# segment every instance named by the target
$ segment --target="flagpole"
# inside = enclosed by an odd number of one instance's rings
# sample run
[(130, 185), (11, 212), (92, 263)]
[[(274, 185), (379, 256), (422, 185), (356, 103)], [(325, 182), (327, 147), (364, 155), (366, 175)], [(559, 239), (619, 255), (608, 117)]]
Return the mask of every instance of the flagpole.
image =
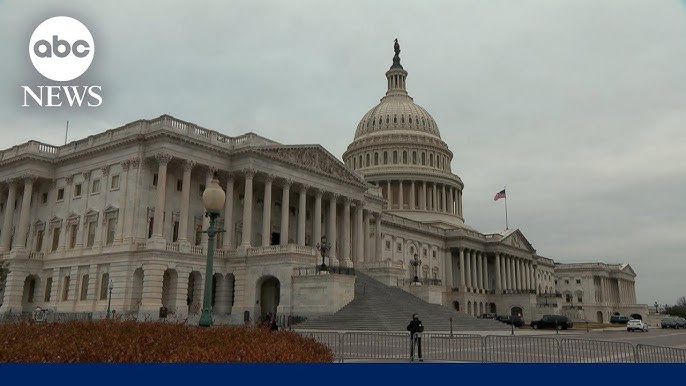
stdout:
[(506, 187), (504, 187), (505, 195), (505, 206), (506, 224), (506, 230), (510, 229), (509, 228), (508, 222), (507, 205), (507, 196)]
[(65, 139), (65, 146), (67, 143), (68, 133), (69, 121), (66, 122)]

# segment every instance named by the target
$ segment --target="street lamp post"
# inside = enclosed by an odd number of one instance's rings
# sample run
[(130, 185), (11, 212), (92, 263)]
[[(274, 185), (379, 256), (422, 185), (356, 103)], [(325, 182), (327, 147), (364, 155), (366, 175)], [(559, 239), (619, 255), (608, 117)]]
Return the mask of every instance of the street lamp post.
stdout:
[(655, 312), (658, 313), (658, 303), (656, 300), (654, 304), (655, 308)]
[(203, 204), (206, 211), (205, 216), (210, 218), (209, 228), (203, 232), (208, 234), (208, 245), (206, 269), (202, 312), (199, 322), (199, 326), (204, 327), (210, 327), (212, 324), (212, 307), (211, 303), (212, 293), (213, 259), (215, 244), (215, 235), (223, 231), (215, 228), (215, 223), (225, 202), (225, 193), (219, 185), (217, 178), (213, 178), (209, 187), (204, 190), (202, 197)]
[(320, 271), (328, 271), (328, 267), (325, 264), (325, 253), (328, 253), (331, 248), (331, 244), (327, 241), (327, 237), (322, 235), (321, 240), (321, 244), (318, 243), (316, 246), (317, 250), (321, 252), (320, 253), (322, 258), (322, 263), (320, 267)]
[(415, 283), (419, 282), (419, 277), (418, 279), (419, 273), (419, 266), (421, 265), (421, 261), (418, 256), (418, 254), (415, 254), (413, 259), (411, 261), (410, 259), (410, 264), (415, 267), (415, 274), (413, 282)]
[(109, 293), (107, 310), (107, 314), (106, 318), (108, 319), (110, 318), (111, 310), (111, 301), (113, 286), (113, 281), (111, 280), (110, 279), (108, 287)]

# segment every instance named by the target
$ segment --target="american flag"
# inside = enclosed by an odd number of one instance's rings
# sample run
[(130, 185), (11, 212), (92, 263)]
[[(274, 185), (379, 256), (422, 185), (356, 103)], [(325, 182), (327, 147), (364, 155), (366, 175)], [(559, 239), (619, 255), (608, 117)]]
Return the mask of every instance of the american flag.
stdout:
[(496, 201), (501, 198), (506, 198), (506, 191), (504, 188), (503, 190), (497, 193), (494, 198), (494, 201)]

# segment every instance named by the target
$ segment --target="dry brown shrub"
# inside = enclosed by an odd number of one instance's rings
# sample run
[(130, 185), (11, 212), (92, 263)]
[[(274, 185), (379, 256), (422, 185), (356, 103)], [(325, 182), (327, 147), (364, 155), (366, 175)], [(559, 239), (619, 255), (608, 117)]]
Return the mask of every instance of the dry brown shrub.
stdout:
[(330, 349), (323, 344), (289, 331), (273, 331), (263, 328), (240, 326), (220, 326), (208, 328), (173, 323), (102, 320), (98, 321), (79, 321), (60, 323), (32, 324), (26, 323), (0, 325), (0, 362), (61, 363), (86, 362), (91, 363), (208, 363), (212, 362), (291, 363), (331, 363), (334, 358)]

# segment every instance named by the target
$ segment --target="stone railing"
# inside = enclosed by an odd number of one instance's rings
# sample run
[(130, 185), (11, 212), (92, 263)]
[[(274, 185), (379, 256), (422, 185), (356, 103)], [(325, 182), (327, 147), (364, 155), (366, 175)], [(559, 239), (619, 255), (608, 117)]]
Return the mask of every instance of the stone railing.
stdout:
[(215, 256), (220, 257), (233, 257), (237, 254), (235, 249), (226, 250), (224, 249), (218, 249), (216, 250), (215, 251)]
[(366, 269), (389, 268), (404, 269), (404, 265), (402, 261), (385, 260), (385, 261), (362, 262), (362, 267)]
[(32, 260), (43, 260), (44, 254), (43, 252), (30, 252), (29, 255), (29, 259)]
[(478, 232), (467, 229), (461, 228), (455, 228), (457, 229), (446, 230), (445, 233), (446, 237), (466, 237), (477, 240), (482, 241), (486, 241), (488, 237)]
[(271, 255), (291, 253), (297, 254), (301, 254), (313, 256), (317, 256), (317, 251), (314, 247), (308, 246), (304, 246), (293, 244), (289, 244), (287, 245), (276, 245), (260, 247), (253, 247), (248, 249), (247, 254), (249, 256), (256, 256)]
[(169, 251), (173, 251), (178, 252), (180, 251), (178, 243), (171, 243), (167, 242), (166, 245), (166, 250)]
[(35, 141), (29, 141), (0, 152), (0, 161), (2, 161), (24, 155), (31, 154), (51, 158), (63, 157), (95, 147), (105, 145), (114, 141), (133, 136), (161, 131), (168, 131), (185, 136), (230, 150), (240, 147), (251, 145), (259, 146), (264, 145), (279, 145), (279, 143), (253, 133), (249, 133), (236, 137), (229, 137), (215, 131), (204, 128), (195, 124), (178, 119), (168, 115), (164, 115), (151, 120), (140, 120), (128, 123), (126, 125), (59, 146), (55, 146)]
[(190, 252), (193, 254), (199, 254), (201, 255), (205, 252), (203, 252), (203, 247), (201, 246), (190, 246)]
[(434, 234), (439, 236), (445, 235), (445, 230), (441, 228), (429, 225), (424, 224), (420, 222), (409, 219), (395, 215), (386, 213), (382, 213), (381, 218), (383, 222), (399, 225), (413, 229), (422, 231)]
[(137, 245), (137, 250), (145, 250), (147, 247), (146, 242), (138, 242)]

